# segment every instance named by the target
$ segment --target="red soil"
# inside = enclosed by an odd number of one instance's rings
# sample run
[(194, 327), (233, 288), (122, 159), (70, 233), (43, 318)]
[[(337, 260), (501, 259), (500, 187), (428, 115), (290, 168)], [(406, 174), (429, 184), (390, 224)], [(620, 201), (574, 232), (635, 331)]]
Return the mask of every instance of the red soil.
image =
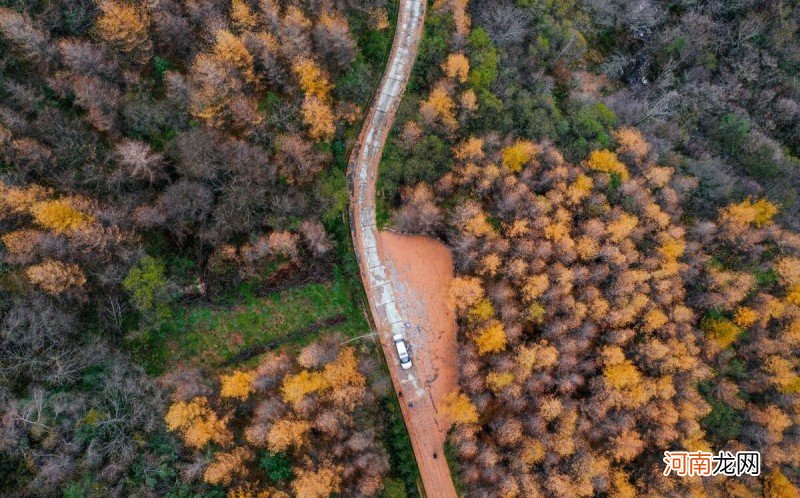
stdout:
[(443, 397), (457, 388), (457, 330), (454, 312), (449, 302), (449, 289), (453, 274), (452, 254), (445, 245), (431, 238), (420, 236), (407, 236), (382, 230), (379, 235), (383, 258), (397, 292), (397, 299), (412, 327), (408, 334), (408, 341), (412, 348), (412, 358), (418, 370), (421, 381), (428, 389), (433, 401), (439, 430), (437, 442), (442, 445), (451, 422), (439, 413)]

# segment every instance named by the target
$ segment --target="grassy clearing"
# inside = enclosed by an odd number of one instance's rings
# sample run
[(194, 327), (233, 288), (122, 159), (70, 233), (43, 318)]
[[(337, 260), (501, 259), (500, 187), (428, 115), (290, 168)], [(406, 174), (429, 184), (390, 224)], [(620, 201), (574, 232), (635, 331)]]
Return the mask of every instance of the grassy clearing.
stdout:
[(237, 295), (225, 300), (236, 305), (220, 306), (206, 303), (187, 306), (174, 310), (172, 319), (157, 330), (147, 334), (134, 345), (134, 350), (151, 374), (159, 374), (177, 367), (198, 364), (213, 366), (230, 359), (244, 348), (280, 339), (322, 320), (344, 314), (346, 319), (343, 323), (320, 329), (295, 341), (295, 345), (302, 345), (322, 334), (338, 332), (346, 336), (354, 336), (368, 332), (368, 324), (353, 300), (353, 289), (338, 273), (333, 282), (305, 285), (260, 297), (254, 296), (248, 286), (242, 286)]

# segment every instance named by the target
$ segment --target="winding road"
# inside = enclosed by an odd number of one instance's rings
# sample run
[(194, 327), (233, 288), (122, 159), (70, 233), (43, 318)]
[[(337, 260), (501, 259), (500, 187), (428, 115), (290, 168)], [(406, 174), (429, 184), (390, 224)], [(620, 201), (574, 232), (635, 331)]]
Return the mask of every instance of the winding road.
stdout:
[[(350, 221), (352, 238), (371, 314), (387, 359), (393, 384), (397, 392), (401, 393), (400, 404), (426, 493), (429, 498), (453, 498), (457, 496), (439, 437), (433, 437), (442, 431), (437, 422), (436, 411), (429, 389), (421, 379), (416, 365), (408, 370), (402, 370), (391, 338), (394, 333), (406, 334), (406, 323), (410, 323), (398, 301), (399, 294), (392, 283), (380, 239), (375, 217), (375, 196), (378, 167), (384, 146), (410, 75), (423, 31), (426, 0), (400, 0), (398, 23), (389, 59), (377, 93), (353, 149), (348, 167), (348, 176), (350, 192)], [(412, 360), (414, 347), (411, 342)]]

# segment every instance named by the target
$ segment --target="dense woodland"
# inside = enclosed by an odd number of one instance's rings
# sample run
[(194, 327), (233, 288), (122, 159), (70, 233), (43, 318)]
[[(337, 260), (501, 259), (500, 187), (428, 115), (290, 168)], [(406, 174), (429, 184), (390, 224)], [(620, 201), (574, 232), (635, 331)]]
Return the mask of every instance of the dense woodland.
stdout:
[[(800, 6), (796, 1), (434, 0), (430, 6), (420, 53), (380, 168), (379, 220), (400, 231), (438, 236), (454, 250), (457, 277), (453, 292), (459, 322), (460, 388), (446, 402), (455, 423), (447, 451), (458, 485), (467, 496), (794, 496), (800, 484), (800, 199)], [(375, 351), (314, 323), (300, 331), (324, 331), (258, 357), (231, 338), (229, 361), (216, 362), (216, 349), (194, 350), (189, 360), (164, 341), (186, 309), (232, 313), (264, 294), (269, 303), (311, 281), (326, 285), (353, 302), (356, 273), (347, 238), (345, 169), (348, 151), (388, 54), (396, 5), (380, 0), (203, 0), (181, 1), (0, 0), (0, 483), (8, 496), (414, 496), (415, 466)], [(677, 479), (663, 476), (662, 452), (669, 449), (760, 450), (765, 461), (761, 478)]]
[(238, 365), (196, 361), (166, 367), (145, 358), (187, 305), (234, 311), (237, 288), (288, 288), (311, 281), (331, 286), (334, 270), (352, 275), (344, 223), (346, 150), (388, 54), (394, 12), (381, 2), (245, 1), (158, 2), (58, 0), (0, 3), (0, 419), (0, 480), (4, 496), (329, 496), (373, 496), (407, 484), (382, 480), (405, 467), (405, 482), (414, 485), (413, 459), (390, 468), (386, 445), (399, 457), (404, 453), (391, 443), (404, 437), (386, 411), (386, 379), (372, 350), (338, 349), (345, 338), (334, 335), (300, 349), (276, 353)]
[[(459, 322), (460, 390), (449, 395), (446, 407), (455, 422), (448, 449), (458, 485), (467, 496), (797, 496), (799, 483), (800, 237), (796, 231), (798, 87), (797, 5), (770, 3), (618, 2), (452, 1), (434, 3), (410, 95), (405, 100), (381, 169), (386, 222), (401, 231), (439, 236), (453, 249), (457, 276), (452, 291)], [(755, 449), (763, 454), (761, 478), (665, 478), (662, 452), (676, 449), (713, 451)]]
[[(783, 207), (778, 219), (797, 228), (800, 143), (800, 82), (800, 56), (797, 2), (717, 1), (496, 0), (450, 1), (434, 2), (464, 13), (432, 15), (427, 22), (427, 34), (416, 70), (416, 78), (399, 123), (416, 120), (417, 100), (425, 98), (442, 77), (441, 65), (450, 54), (464, 54), (471, 63), (463, 83), (476, 95), (477, 109), (466, 113), (459, 95), (451, 94), (453, 117), (458, 120), (460, 136), (493, 132), (556, 142), (567, 159), (577, 162), (594, 149), (611, 146), (610, 130), (619, 124), (637, 126), (646, 136), (656, 153), (700, 179), (701, 188), (691, 201), (698, 211), (715, 208), (751, 195), (769, 197)], [(412, 151), (389, 151), (385, 182), (391, 205), (399, 199), (398, 184), (411, 185), (421, 180), (431, 183), (448, 169), (449, 136), (426, 136)]]
[(508, 496), (591, 496), (598, 492), (619, 496), (659, 495), (666, 492), (685, 497), (703, 491), (733, 496), (761, 490), (757, 480), (711, 478), (705, 483), (661, 476), (663, 451), (674, 449), (759, 449), (769, 472), (764, 486), (786, 479), (797, 465), (798, 346), (800, 237), (773, 224), (774, 206), (766, 201), (745, 201), (721, 210), (717, 219), (686, 227), (677, 222), (683, 214), (678, 202), (695, 183), (665, 167), (646, 162), (647, 144), (630, 128), (617, 133), (618, 153), (631, 159), (625, 164), (611, 150), (596, 151), (580, 164), (567, 163), (556, 149), (519, 140), (502, 147), (473, 138), (455, 152), (464, 159), (435, 186), (438, 195), (460, 197), (445, 221), (460, 273), (452, 289), (463, 330), (459, 354), (461, 394), (451, 407), (459, 423), (450, 440), (461, 462), (461, 479), (477, 496), (499, 490)]
[[(374, 391), (385, 391), (388, 387), (385, 376), (375, 375), (379, 365), (374, 359), (356, 353), (353, 348), (340, 348), (341, 337), (331, 336), (325, 340), (308, 345), (294, 358), (284, 353), (271, 353), (263, 356), (255, 369), (237, 370), (220, 376), (218, 384), (196, 370), (180, 371), (167, 380), (174, 390), (174, 400), (165, 417), (169, 429), (178, 432), (186, 445), (195, 450), (194, 460), (183, 469), (187, 481), (200, 477), (208, 483), (229, 487), (229, 496), (306, 497), (327, 497), (333, 494), (345, 496), (375, 496), (383, 487), (382, 477), (389, 468), (389, 460), (385, 450), (377, 440), (378, 431), (374, 425), (379, 407)], [(217, 450), (210, 454), (203, 450), (212, 442)], [(366, 372), (377, 385), (367, 385)]]

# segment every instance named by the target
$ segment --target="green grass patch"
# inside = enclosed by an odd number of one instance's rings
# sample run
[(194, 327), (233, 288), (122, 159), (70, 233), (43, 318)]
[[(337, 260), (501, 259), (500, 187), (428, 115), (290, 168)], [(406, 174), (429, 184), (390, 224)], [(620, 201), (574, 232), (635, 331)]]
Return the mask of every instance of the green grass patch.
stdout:
[(378, 196), (376, 199), (376, 222), (378, 229), (383, 230), (391, 226), (391, 211), (386, 200), (384, 196)]
[(298, 345), (306, 344), (322, 334), (338, 332), (346, 336), (354, 336), (368, 332), (368, 325), (353, 299), (354, 291), (338, 271), (334, 282), (308, 284), (261, 297), (253, 295), (249, 286), (242, 286), (235, 297), (225, 301), (237, 304), (215, 305), (206, 303), (181, 307), (174, 310), (172, 319), (158, 329), (146, 334), (133, 345), (134, 351), (149, 373), (160, 374), (177, 366), (197, 364), (215, 365), (230, 359), (243, 349), (284, 338), (317, 322), (343, 314), (347, 319), (342, 323), (320, 329), (293, 341)]

